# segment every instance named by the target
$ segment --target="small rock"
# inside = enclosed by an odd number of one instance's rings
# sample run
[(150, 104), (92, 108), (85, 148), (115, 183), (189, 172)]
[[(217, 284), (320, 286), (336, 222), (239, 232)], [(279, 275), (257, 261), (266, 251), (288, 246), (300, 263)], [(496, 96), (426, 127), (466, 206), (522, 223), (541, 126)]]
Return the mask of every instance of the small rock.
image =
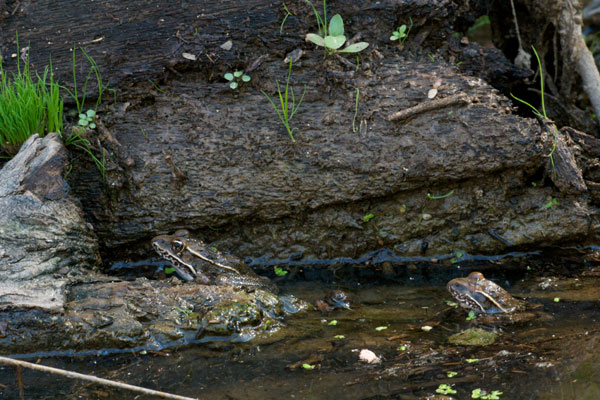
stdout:
[(232, 46), (233, 46), (233, 42), (230, 40), (228, 40), (219, 47), (227, 51), (231, 50)]
[(362, 349), (359, 354), (359, 357), (360, 361), (365, 362), (370, 364), (377, 363), (381, 362), (381, 359), (373, 352), (367, 349)]
[(182, 52), (182, 57), (188, 60), (195, 61), (197, 60), (196, 56), (193, 54), (184, 52), (183, 54)]

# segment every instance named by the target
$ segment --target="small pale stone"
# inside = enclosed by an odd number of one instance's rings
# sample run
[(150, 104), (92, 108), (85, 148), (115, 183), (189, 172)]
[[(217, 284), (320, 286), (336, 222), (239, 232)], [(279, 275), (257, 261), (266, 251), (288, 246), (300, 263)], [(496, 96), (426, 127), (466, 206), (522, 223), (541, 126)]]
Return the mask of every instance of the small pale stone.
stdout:
[(230, 40), (228, 40), (219, 47), (227, 51), (231, 50), (232, 46), (233, 46), (233, 42)]
[(423, 214), (422, 215), (422, 219), (425, 221), (431, 220), (432, 216), (429, 214), (425, 213)]
[(435, 88), (429, 89), (427, 97), (430, 99), (431, 99), (435, 98), (438, 92), (439, 91)]
[(194, 54), (183, 52), (185, 53), (182, 53), (183, 58), (193, 61), (196, 61), (197, 58), (196, 57)]
[(360, 361), (365, 362), (370, 364), (373, 363), (377, 363), (381, 362), (381, 359), (373, 352), (367, 349), (362, 349), (359, 354), (359, 357)]

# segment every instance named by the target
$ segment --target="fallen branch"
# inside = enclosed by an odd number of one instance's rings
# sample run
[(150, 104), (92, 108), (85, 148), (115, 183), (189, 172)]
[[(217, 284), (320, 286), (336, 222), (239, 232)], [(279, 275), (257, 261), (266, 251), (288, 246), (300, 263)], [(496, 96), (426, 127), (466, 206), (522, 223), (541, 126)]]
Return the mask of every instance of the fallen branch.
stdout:
[(17, 367), (22, 367), (50, 373), (73, 379), (81, 379), (102, 385), (116, 387), (116, 388), (129, 390), (140, 393), (157, 396), (163, 398), (181, 400), (197, 400), (199, 399), (182, 396), (172, 394), (123, 383), (118, 382), (93, 376), (45, 366), (0, 356), (0, 363), (10, 365)]
[(400, 111), (388, 116), (388, 121), (394, 121), (404, 119), (423, 112), (431, 111), (437, 109), (446, 107), (452, 105), (458, 104), (469, 103), (470, 101), (465, 93), (459, 93), (454, 95), (444, 98), (427, 102), (421, 103), (417, 105)]

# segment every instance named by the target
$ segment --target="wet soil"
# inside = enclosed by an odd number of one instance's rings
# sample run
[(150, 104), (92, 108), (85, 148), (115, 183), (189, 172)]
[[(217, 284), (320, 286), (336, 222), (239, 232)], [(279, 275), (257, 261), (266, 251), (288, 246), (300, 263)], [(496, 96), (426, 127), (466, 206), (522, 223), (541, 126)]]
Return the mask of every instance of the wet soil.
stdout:
[[(321, 313), (314, 311), (288, 318), (284, 327), (268, 339), (241, 343), (214, 341), (177, 349), (134, 353), (118, 351), (94, 357), (49, 357), (42, 354), (22, 356), (45, 364), (92, 374), (202, 399), (272, 399), (291, 398), (324, 399), (335, 397), (347, 399), (420, 399), (435, 393), (440, 384), (448, 384), (458, 392), (453, 398), (468, 398), (474, 389), (503, 391), (502, 399), (571, 399), (592, 398), (600, 383), (597, 373), (600, 361), (596, 355), (600, 339), (598, 302), (600, 273), (595, 264), (596, 253), (591, 252), (583, 265), (568, 259), (555, 263), (526, 258), (499, 261), (504, 269), (498, 269), (498, 261), (455, 265), (444, 273), (432, 266), (423, 268), (402, 283), (370, 277), (343, 279), (343, 270), (328, 283), (302, 280), (281, 281), (283, 291), (308, 300), (320, 298), (332, 288), (342, 288), (350, 295), (353, 309)], [(545, 316), (522, 321), (485, 322), (479, 319), (467, 320), (467, 312), (447, 304), (452, 300), (444, 286), (447, 279), (466, 275), (473, 268), (485, 271), (486, 275), (531, 304), (540, 307)], [(35, 372), (23, 371), (23, 381), (27, 398), (48, 399), (58, 396), (125, 399), (132, 394), (76, 382), (66, 382)], [(473, 327), (496, 333), (495, 343), (487, 346), (458, 346), (447, 343), (448, 336)], [(0, 393), (7, 399), (18, 398), (14, 370), (7, 367), (0, 367)], [(358, 351), (367, 348), (381, 358), (381, 363), (367, 364), (359, 361)], [(312, 370), (304, 369), (301, 364), (315, 366)], [(427, 325), (433, 327), (429, 332), (422, 329)]]

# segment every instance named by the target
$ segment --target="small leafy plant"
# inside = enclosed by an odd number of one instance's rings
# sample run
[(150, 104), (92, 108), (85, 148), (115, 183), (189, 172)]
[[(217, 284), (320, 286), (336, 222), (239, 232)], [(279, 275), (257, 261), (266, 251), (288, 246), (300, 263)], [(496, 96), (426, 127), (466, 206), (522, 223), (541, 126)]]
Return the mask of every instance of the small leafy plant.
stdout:
[(399, 41), (398, 43), (402, 46), (407, 38), (413, 25), (412, 20), (410, 17), (410, 26), (408, 26), (404, 24), (399, 27), (394, 31), (393, 32), (391, 37), (390, 38), (391, 41)]
[[(288, 74), (284, 91), (282, 91), (278, 81), (276, 81), (280, 104), (280, 110), (273, 100), (262, 90), (260, 91), (270, 102), (286, 129), (293, 143), (295, 142), (293, 133), (296, 128), (291, 128), (290, 121), (298, 110), (303, 100), (306, 90), (306, 85), (298, 104), (295, 104), (295, 97), (293, 89), (289, 88), (292, 66), (292, 62), (290, 59)], [(291, 93), (291, 107), (289, 101), (289, 96)]]
[(96, 127), (95, 119), (96, 117), (96, 111), (92, 109), (90, 109), (83, 113), (79, 114), (79, 118), (78, 125), (79, 127), (86, 128), (95, 129)]
[(234, 90), (238, 88), (240, 82), (249, 82), (252, 78), (248, 75), (244, 74), (244, 71), (236, 71), (233, 73), (226, 73), (224, 76), (225, 79), (230, 82), (229, 87)]
[(472, 390), (472, 397), (473, 399), (494, 400), (499, 400), (501, 395), (503, 394), (503, 392), (495, 390), (490, 393), (488, 393), (485, 391), (479, 388)]
[(456, 394), (457, 392), (456, 390), (452, 389), (450, 385), (446, 384), (440, 384), (438, 388), (436, 389), (436, 393), (442, 394), (445, 395), (452, 394)]
[[(517, 97), (514, 94), (510, 93), (511, 97), (523, 104), (531, 108), (535, 115), (546, 120), (548, 119), (545, 107), (544, 87), (543, 70), (540, 58), (534, 46), (532, 45), (532, 49), (536, 57), (538, 64), (540, 75), (540, 90), (541, 104), (542, 112), (526, 101)], [(553, 142), (553, 146), (550, 152), (547, 156), (551, 163), (552, 169), (554, 174), (556, 174), (555, 165), (553, 156), (556, 149), (558, 138), (558, 131), (555, 125), (553, 134), (554, 138)]]
[[(346, 37), (344, 34), (343, 20), (340, 14), (336, 14), (330, 20), (328, 29), (324, 29), (320, 24), (319, 32), (325, 36), (313, 33), (308, 33), (306, 36), (306, 41), (310, 41), (318, 46), (324, 47), (328, 54), (332, 55), (337, 52), (346, 53), (357, 53), (363, 50), (369, 46), (369, 44), (365, 42), (360, 42), (352, 44), (342, 49), (341, 48), (346, 41)], [(322, 21), (324, 26), (324, 21)]]

